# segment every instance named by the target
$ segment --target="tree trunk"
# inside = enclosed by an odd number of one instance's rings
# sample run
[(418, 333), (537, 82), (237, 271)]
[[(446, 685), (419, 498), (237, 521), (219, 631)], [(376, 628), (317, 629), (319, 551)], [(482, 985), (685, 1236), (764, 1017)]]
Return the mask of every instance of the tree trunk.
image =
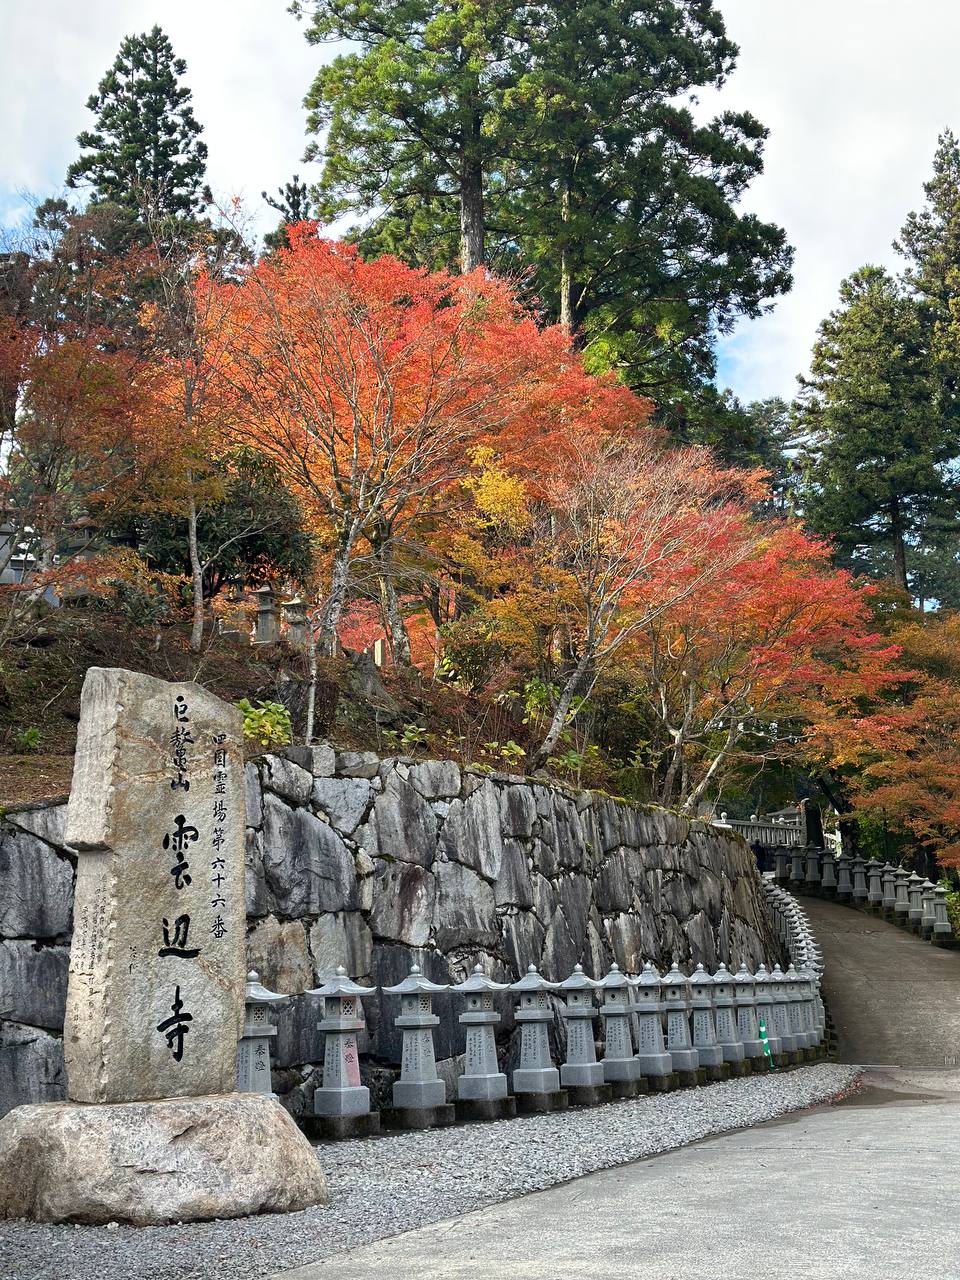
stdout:
[(306, 746), (312, 742), (314, 734), (317, 682), (318, 674), (317, 648), (318, 640), (312, 622), (308, 620), (308, 671), (309, 677), (304, 736), (304, 742)]
[(335, 551), (332, 563), (330, 590), (322, 611), (316, 646), (326, 656), (333, 656), (336, 643), (336, 633), (346, 600), (350, 577), (350, 565), (355, 536), (352, 531), (342, 536), (340, 544)]
[[(201, 652), (203, 638), (204, 616), (203, 570), (199, 554), (197, 527), (197, 508), (195, 498), (191, 491), (188, 508), (188, 544), (193, 594), (193, 617), (190, 640), (190, 652), (195, 653)], [(192, 476), (189, 481), (192, 486)]]
[(534, 772), (545, 764), (557, 743), (564, 728), (574, 699), (583, 685), (591, 664), (591, 658), (585, 653), (564, 685), (547, 733), (541, 745), (534, 754), (530, 763), (530, 772)]
[(569, 228), (571, 212), (571, 195), (570, 184), (565, 182), (561, 197), (561, 219), (563, 227), (560, 246), (559, 324), (569, 336), (573, 335), (577, 322), (577, 303), (574, 276), (573, 249), (570, 241)]
[(373, 534), (368, 536), (375, 562), (381, 602), (381, 613), (390, 641), (391, 651), (395, 667), (412, 665), (411, 648), (395, 583), (395, 568), (392, 548), (390, 527), (386, 522), (378, 523)]
[(460, 196), (460, 248), (461, 272), (466, 273), (483, 264), (485, 253), (485, 225), (482, 166), (478, 163), (465, 158), (462, 169)]
[(895, 500), (891, 516), (891, 537), (894, 561), (894, 579), (897, 585), (905, 591), (909, 591), (907, 572), (906, 551), (901, 514), (899, 504)]
[(389, 634), (392, 654), (395, 667), (412, 666), (411, 647), (400, 604), (393, 579), (391, 565), (387, 563), (382, 565), (378, 574), (380, 586), (382, 607)]

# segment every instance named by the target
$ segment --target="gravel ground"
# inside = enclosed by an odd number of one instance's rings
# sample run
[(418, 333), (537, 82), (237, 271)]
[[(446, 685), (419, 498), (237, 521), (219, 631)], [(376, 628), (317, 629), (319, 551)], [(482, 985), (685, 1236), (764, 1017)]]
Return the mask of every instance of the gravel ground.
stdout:
[(0, 1221), (0, 1280), (235, 1280), (251, 1280), (317, 1260), (358, 1245), (554, 1185), (591, 1172), (673, 1149), (713, 1134), (751, 1125), (829, 1100), (849, 1090), (858, 1079), (857, 1067), (820, 1064), (782, 1074), (739, 1080), (585, 1110), (320, 1146), (319, 1152), (332, 1192), (331, 1206), (297, 1213), (151, 1228), (60, 1226)]

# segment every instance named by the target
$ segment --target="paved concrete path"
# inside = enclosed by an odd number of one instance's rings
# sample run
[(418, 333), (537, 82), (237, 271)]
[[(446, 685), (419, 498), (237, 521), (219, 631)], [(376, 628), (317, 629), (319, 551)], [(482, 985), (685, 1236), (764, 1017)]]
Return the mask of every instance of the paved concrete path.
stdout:
[(638, 1280), (746, 1280), (750, 1277), (796, 1276), (811, 1280), (953, 1280), (960, 1275), (960, 1238), (954, 1222), (960, 1188), (956, 1147), (960, 1133), (960, 1074), (916, 1072), (874, 1076), (857, 1104), (823, 1108), (697, 1144), (660, 1157), (585, 1177), (571, 1183), (364, 1247), (322, 1263), (283, 1273), (283, 1280), (559, 1280), (575, 1277)]
[(835, 902), (804, 897), (800, 900), (825, 955), (824, 994), (839, 1037), (838, 1059), (847, 1062), (947, 1069), (957, 1067), (960, 1050), (960, 950), (943, 950), (919, 939), (894, 924)]

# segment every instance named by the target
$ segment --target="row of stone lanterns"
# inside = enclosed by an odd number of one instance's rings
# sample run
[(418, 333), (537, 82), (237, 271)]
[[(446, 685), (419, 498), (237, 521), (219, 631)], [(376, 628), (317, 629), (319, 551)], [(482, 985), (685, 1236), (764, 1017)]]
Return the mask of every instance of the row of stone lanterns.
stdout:
[[(587, 1105), (744, 1074), (754, 1066), (793, 1065), (815, 1057), (824, 1034), (816, 968), (804, 965), (750, 972), (744, 963), (734, 975), (722, 963), (712, 976), (700, 964), (689, 978), (675, 962), (665, 976), (648, 962), (637, 977), (622, 973), (615, 963), (601, 980), (589, 977), (579, 964), (563, 982), (549, 982), (531, 965), (523, 977), (511, 984), (493, 981), (479, 966), (460, 984), (434, 984), (414, 965), (404, 981), (381, 990), (401, 1000), (395, 1024), (402, 1034), (401, 1067), (387, 1118), (392, 1127), (421, 1129), (462, 1120), (486, 1120)], [(357, 1035), (364, 1028), (361, 1000), (376, 989), (357, 985), (340, 967), (332, 979), (307, 994), (323, 998), (324, 1059), (321, 1086), (316, 1090), (310, 1126), (326, 1137), (358, 1136), (379, 1131), (380, 1116), (371, 1110), (369, 1091), (360, 1081)], [(288, 998), (266, 990), (252, 972), (247, 984), (247, 1014), (239, 1055), (239, 1088), (270, 1093), (268, 1004)], [(446, 1101), (446, 1086), (437, 1073), (433, 1033), (440, 1020), (432, 1011), (435, 996), (453, 992), (466, 1001), (458, 1022), (465, 1028), (464, 1070), (457, 1080), (455, 1105)], [(494, 1007), (495, 994), (514, 992), (520, 1038), (518, 1062), (509, 1079), (499, 1066), (494, 1031), (501, 1017)], [(558, 1067), (553, 1061), (549, 1037), (557, 997), (566, 1031), (566, 1058)], [(598, 1058), (593, 1022), (598, 1013), (604, 1025), (604, 1053)]]
[(802, 892), (827, 897), (880, 914), (940, 946), (957, 946), (947, 910), (947, 889), (900, 866), (846, 854), (834, 855), (832, 851), (812, 848), (778, 851), (775, 856), (774, 881), (790, 883)]

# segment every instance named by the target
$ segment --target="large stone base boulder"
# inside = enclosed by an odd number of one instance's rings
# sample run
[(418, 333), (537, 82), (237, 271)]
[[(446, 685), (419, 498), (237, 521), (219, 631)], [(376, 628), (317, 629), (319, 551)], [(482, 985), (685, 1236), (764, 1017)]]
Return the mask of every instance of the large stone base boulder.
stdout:
[(140, 1226), (240, 1216), (264, 1212), (291, 1212), (328, 1202), (326, 1181), (314, 1150), (276, 1099), (252, 1094), (234, 1094), (217, 1097), (181, 1098), (110, 1105), (57, 1103), (21, 1106), (0, 1120), (0, 1218), (27, 1218), (39, 1221), (101, 1224), (113, 1221)]

